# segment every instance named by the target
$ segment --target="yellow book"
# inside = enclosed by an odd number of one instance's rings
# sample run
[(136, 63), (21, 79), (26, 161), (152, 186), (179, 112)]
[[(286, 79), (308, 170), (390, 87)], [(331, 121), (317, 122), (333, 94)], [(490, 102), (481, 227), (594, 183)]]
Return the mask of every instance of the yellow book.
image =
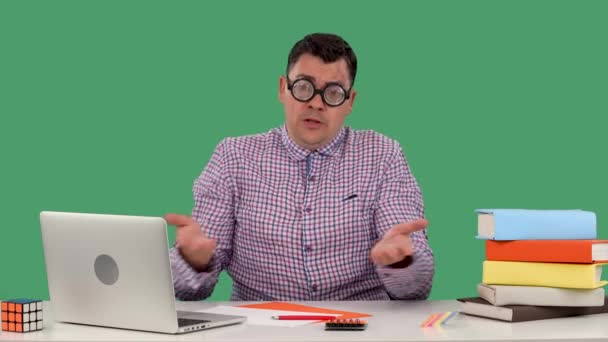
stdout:
[(584, 264), (550, 263), (528, 262), (494, 261), (489, 261), (485, 260), (483, 264), (483, 283), (493, 285), (514, 285), (537, 286), (568, 288), (589, 289), (598, 288), (608, 284), (608, 281), (601, 280), (602, 266), (608, 263)]

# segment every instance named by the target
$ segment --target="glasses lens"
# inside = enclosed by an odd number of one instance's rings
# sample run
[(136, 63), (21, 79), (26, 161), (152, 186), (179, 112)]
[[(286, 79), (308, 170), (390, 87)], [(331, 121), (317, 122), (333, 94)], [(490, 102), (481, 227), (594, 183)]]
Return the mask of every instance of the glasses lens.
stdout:
[(306, 101), (310, 99), (314, 94), (314, 85), (309, 81), (305, 79), (302, 79), (295, 81), (292, 88), (292, 92), (295, 98), (301, 101)]
[(329, 85), (325, 90), (323, 94), (324, 98), (328, 105), (335, 106), (342, 104), (344, 102), (346, 94), (344, 89), (338, 85)]

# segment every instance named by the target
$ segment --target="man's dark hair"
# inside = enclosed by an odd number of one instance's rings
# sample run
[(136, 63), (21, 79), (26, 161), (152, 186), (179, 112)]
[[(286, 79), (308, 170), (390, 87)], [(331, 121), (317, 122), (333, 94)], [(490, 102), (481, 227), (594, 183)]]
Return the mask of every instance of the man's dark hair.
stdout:
[(338, 35), (325, 33), (314, 33), (306, 36), (302, 39), (294, 44), (289, 54), (286, 72), (289, 73), (290, 70), (297, 61), (301, 55), (308, 53), (321, 59), (326, 63), (332, 63), (344, 57), (348, 67), (350, 75), (351, 87), (354, 83), (357, 69), (357, 59), (355, 53), (347, 42)]

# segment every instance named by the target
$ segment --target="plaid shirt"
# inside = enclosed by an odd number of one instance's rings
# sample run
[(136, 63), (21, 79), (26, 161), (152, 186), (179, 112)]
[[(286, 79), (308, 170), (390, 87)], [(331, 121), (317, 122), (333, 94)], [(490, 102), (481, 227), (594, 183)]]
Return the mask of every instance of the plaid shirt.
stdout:
[(170, 252), (176, 297), (183, 300), (203, 299), (210, 295), (222, 270), (227, 270), (233, 281), (232, 300), (262, 301), (275, 300), (359, 300), (426, 299), (430, 293), (434, 271), (434, 258), (424, 230), (410, 234), (414, 247), (413, 262), (406, 269), (374, 265), (370, 259), (370, 252), (375, 243), (394, 225), (424, 217), (424, 208), (420, 189), (397, 142), (372, 131), (359, 131), (344, 127), (332, 142), (322, 148), (312, 152), (296, 145), (289, 137), (285, 125), (263, 134), (224, 139), (217, 147), (208, 164), (194, 184), (194, 206), (192, 216), (219, 243), (206, 272), (198, 272), (188, 265), (174, 246)]

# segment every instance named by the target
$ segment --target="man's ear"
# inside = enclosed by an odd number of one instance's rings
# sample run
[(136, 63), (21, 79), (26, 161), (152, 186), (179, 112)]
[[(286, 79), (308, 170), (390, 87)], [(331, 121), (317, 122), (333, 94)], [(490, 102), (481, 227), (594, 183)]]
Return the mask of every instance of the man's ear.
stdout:
[(279, 78), (279, 90), (278, 94), (279, 100), (281, 103), (284, 103), (285, 96), (286, 82), (287, 82), (285, 77), (281, 75)]
[(350, 96), (347, 102), (348, 107), (349, 111), (349, 116), (352, 111), (352, 109), (357, 93), (358, 92), (354, 89), (352, 89), (350, 95)]

